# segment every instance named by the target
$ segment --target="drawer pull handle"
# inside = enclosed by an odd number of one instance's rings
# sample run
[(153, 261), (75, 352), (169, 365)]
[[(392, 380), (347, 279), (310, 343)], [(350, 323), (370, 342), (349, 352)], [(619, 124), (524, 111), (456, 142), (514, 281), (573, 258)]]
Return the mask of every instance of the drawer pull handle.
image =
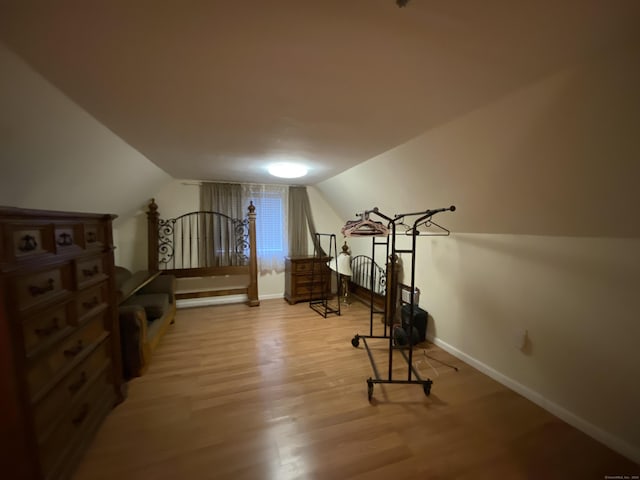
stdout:
[(51, 334), (60, 329), (59, 322), (58, 324), (59, 320), (57, 317), (52, 318), (53, 322), (49, 327), (38, 328), (34, 330), (37, 336), (44, 337), (50, 336)]
[(90, 231), (88, 232), (87, 233), (87, 243), (94, 243), (97, 241), (96, 234), (95, 232)]
[(85, 404), (84, 403), (80, 412), (76, 417), (72, 419), (72, 423), (76, 426), (78, 426), (83, 423), (83, 422), (86, 418), (89, 412), (89, 405), (90, 404), (86, 403)]
[(38, 286), (32, 285), (28, 287), (30, 294), (34, 297), (41, 295), (54, 290), (54, 286), (55, 282), (54, 279), (49, 278), (44, 286)]
[(92, 269), (83, 269), (82, 272), (85, 278), (90, 278), (99, 273), (99, 268), (96, 264)]
[(68, 389), (71, 394), (75, 394), (87, 381), (88, 377), (85, 371), (83, 371), (80, 376), (80, 377), (77, 381), (73, 383), (68, 386)]
[(93, 298), (91, 301), (83, 302), (82, 305), (86, 310), (89, 310), (95, 307), (100, 303), (98, 298), (97, 297), (93, 297)]
[(18, 248), (22, 252), (28, 252), (32, 251), (36, 249), (38, 245), (36, 239), (31, 235), (28, 234), (21, 237)]
[(73, 240), (71, 235), (68, 233), (64, 232), (58, 235), (57, 244), (60, 246), (69, 246), (73, 244)]
[(83, 344), (82, 340), (78, 340), (75, 346), (72, 347), (68, 349), (64, 350), (64, 353), (65, 357), (74, 357), (80, 353), (83, 349)]

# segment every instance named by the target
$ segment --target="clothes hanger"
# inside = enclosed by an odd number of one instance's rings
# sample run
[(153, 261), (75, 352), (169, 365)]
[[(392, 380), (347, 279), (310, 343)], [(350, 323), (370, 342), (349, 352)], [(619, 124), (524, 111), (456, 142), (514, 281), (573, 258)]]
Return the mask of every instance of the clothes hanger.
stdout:
[[(432, 236), (450, 236), (450, 231), (446, 228), (438, 224), (430, 218), (423, 222), (416, 225), (415, 229), (412, 227), (404, 233), (407, 235)], [(420, 227), (429, 228), (433, 226), (437, 227), (440, 231), (432, 232), (428, 232), (420, 229)]]
[(370, 220), (365, 212), (359, 220), (352, 220), (347, 222), (341, 231), (344, 236), (388, 236), (389, 234), (388, 228), (381, 222)]

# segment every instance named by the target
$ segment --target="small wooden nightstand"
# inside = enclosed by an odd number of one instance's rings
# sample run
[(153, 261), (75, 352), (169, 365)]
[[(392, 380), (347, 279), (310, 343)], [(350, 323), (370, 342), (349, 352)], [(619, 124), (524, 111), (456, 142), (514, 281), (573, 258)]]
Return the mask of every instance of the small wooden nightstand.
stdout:
[(301, 256), (297, 257), (286, 257), (285, 262), (285, 293), (284, 297), (291, 305), (301, 301), (305, 301), (321, 299), (330, 294), (330, 286), (331, 272), (326, 263), (331, 259), (327, 256), (320, 257), (308, 256)]

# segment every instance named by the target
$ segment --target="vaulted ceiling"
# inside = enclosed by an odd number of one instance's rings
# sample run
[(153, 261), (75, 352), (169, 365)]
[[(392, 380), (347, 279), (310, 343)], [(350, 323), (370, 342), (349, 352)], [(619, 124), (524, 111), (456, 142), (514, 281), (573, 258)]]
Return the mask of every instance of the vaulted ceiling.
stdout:
[(0, 38), (15, 52), (83, 109), (174, 178), (274, 183), (266, 173), (267, 162), (277, 159), (298, 159), (312, 168), (304, 183), (314, 184), (385, 152), (426, 131), (476, 109), (561, 68), (635, 34), (640, 7), (637, 0), (448, 1), (412, 0), (402, 9), (392, 0), (268, 0), (223, 1), (115, 0), (88, 1), (4, 0), (0, 2)]

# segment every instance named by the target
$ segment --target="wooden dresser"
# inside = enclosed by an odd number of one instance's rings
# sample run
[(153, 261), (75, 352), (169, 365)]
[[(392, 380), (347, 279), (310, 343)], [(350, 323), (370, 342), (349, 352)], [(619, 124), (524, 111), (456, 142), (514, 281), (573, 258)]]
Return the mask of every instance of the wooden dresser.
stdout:
[(301, 257), (286, 257), (285, 262), (285, 298), (291, 305), (301, 301), (305, 301), (321, 299), (330, 294), (330, 289), (331, 271), (327, 265), (330, 257), (299, 256)]
[(124, 399), (116, 305), (111, 215), (79, 214), (0, 207), (0, 422), (3, 436), (12, 439), (6, 446), (3, 438), (1, 473), (4, 479), (68, 479), (101, 422), (114, 406)]

